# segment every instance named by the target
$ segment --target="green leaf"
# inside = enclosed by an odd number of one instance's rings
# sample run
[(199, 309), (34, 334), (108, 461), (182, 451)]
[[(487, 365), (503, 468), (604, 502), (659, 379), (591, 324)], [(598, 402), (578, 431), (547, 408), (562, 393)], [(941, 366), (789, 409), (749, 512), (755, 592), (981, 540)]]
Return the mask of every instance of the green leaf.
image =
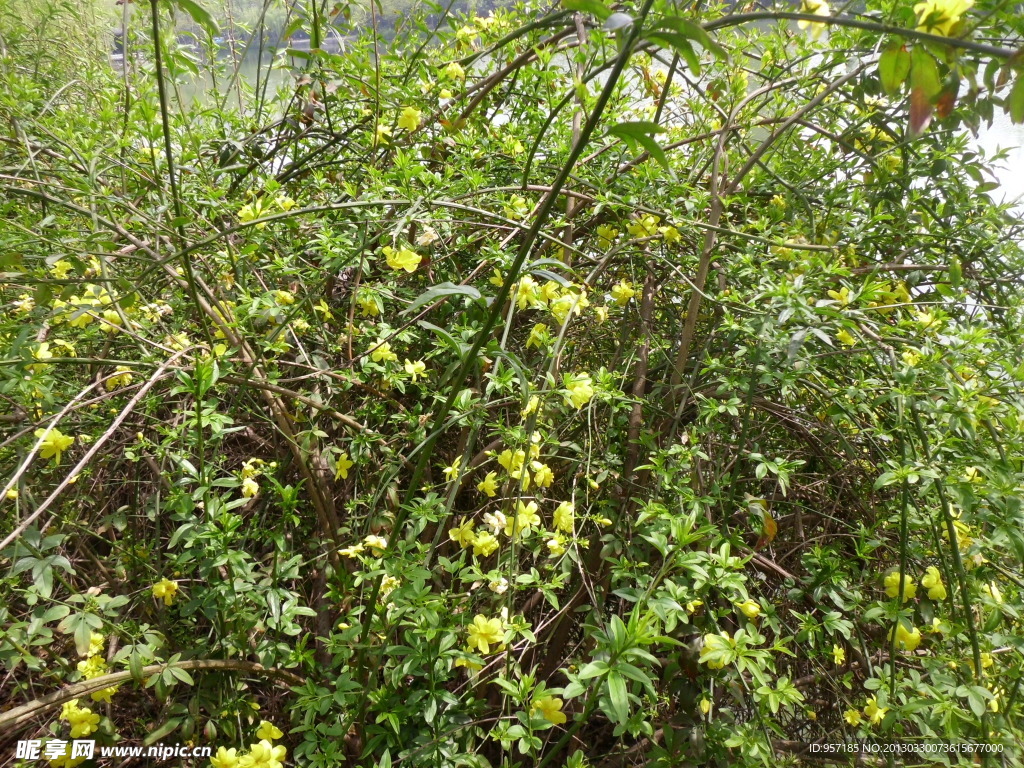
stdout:
[(566, 9), (588, 13), (603, 21), (612, 14), (612, 10), (599, 0), (562, 0), (562, 4)]
[(878, 66), (881, 83), (884, 90), (890, 95), (896, 95), (909, 75), (911, 66), (911, 57), (905, 46), (898, 41), (893, 41), (886, 46), (881, 55)]
[(919, 46), (913, 49), (911, 56), (911, 87), (921, 89), (929, 99), (933, 99), (943, 89), (936, 61), (934, 57), (923, 47)]
[(143, 741), (145, 747), (160, 741), (165, 737), (177, 729), (182, 722), (182, 718), (171, 718), (164, 723), (145, 737)]
[(219, 31), (218, 25), (212, 15), (193, 0), (172, 0), (172, 2), (182, 8), (185, 12), (189, 14), (195, 22), (206, 30), (208, 34), (212, 37), (217, 35)]
[(194, 685), (194, 681), (190, 674), (185, 670), (179, 667), (169, 667), (171, 675), (179, 681), (189, 685)]
[(138, 684), (143, 684), (143, 667), (141, 654), (134, 650), (129, 657), (129, 670), (133, 680)]
[(1024, 74), (1018, 74), (1011, 90), (1006, 99), (1005, 108), (1009, 114), (1012, 122), (1016, 124), (1024, 123)]
[(647, 121), (629, 121), (619, 123), (608, 130), (609, 134), (623, 137), (628, 136), (634, 138), (654, 133), (658, 133), (665, 132), (665, 128), (655, 123)]
[(629, 713), (629, 706), (627, 689), (624, 677), (613, 669), (609, 674), (607, 679), (609, 695), (609, 700), (612, 711), (608, 713), (615, 723), (624, 723), (628, 719)]
[(449, 333), (445, 330), (433, 324), (426, 321), (420, 321), (417, 323), (421, 328), (432, 331), (438, 335), (452, 350), (457, 355), (461, 355), (462, 347), (459, 342)]
[(686, 38), (694, 41), (710, 52), (717, 58), (723, 61), (728, 61), (729, 55), (719, 44), (715, 42), (701, 26), (681, 17), (667, 17), (661, 21), (658, 29), (669, 29), (676, 32)]
[(655, 123), (645, 121), (621, 122), (608, 130), (608, 135), (619, 137), (630, 146), (640, 145), (672, 176), (672, 170), (668, 163), (667, 157), (660, 145), (651, 138), (650, 134), (664, 132), (664, 128)]
[(911, 87), (910, 122), (910, 136), (915, 137), (920, 136), (928, 128), (934, 108), (933, 103), (936, 96), (941, 92), (942, 86), (936, 60), (923, 46), (915, 46), (911, 53), (910, 81)]
[(693, 74), (697, 76), (701, 74), (700, 60), (689, 41), (686, 37), (678, 33), (670, 32), (655, 32), (647, 35), (648, 40), (662, 44), (675, 50), (683, 57)]
[(445, 282), (432, 287), (423, 293), (408, 306), (401, 314), (410, 314), (418, 308), (439, 298), (456, 295), (462, 295), (467, 296), (473, 299), (478, 299), (482, 296), (477, 289), (471, 286), (457, 285), (450, 282)]
[(87, 621), (82, 618), (78, 623), (74, 633), (74, 638), (77, 651), (79, 655), (84, 657), (88, 652), (90, 644), (92, 629)]
[(950, 284), (955, 288), (959, 288), (962, 281), (962, 267), (960, 259), (956, 255), (951, 255), (951, 259), (949, 267), (949, 272)]

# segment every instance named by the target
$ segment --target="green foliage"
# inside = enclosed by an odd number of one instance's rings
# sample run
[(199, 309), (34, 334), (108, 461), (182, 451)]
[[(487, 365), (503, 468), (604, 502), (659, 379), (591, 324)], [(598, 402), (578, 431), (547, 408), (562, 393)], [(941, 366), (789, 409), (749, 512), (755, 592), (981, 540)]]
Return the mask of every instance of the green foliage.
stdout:
[[(999, 42), (1023, 31), (1012, 12), (870, 2), (866, 16), (828, 16), (825, 4), (745, 14), (660, 0), (629, 8), (576, 0), (548, 13), (522, 6), (460, 16), (432, 7), (383, 23), (395, 37), (361, 25), (361, 10), (300, 3), (288, 12), (288, 34), (345, 37), (344, 53), (315, 45), (276, 56), (249, 82), (213, 36), (240, 31), (228, 5), (181, 1), (124, 8), (130, 50), (121, 73), (109, 67), (87, 7), (39, 4), (37, 16), (0, 15), (0, 259), (3, 524), (0, 528), (0, 665), (4, 665), (2, 730), (134, 744), (183, 741), (222, 747), (212, 764), (334, 766), (799, 765), (813, 743), (986, 742), (1019, 763), (1024, 543), (1020, 216), (993, 199), (992, 165), (965, 133), (1001, 109), (1020, 119), (1020, 64)], [(269, 40), (285, 28), (283, 5), (241, 22)], [(40, 31), (72, 30), (73, 62), (40, 45)], [(972, 763), (974, 753), (928, 752), (920, 761)], [(193, 100), (198, 73), (210, 88)], [(68, 703), (41, 698), (64, 689)]]

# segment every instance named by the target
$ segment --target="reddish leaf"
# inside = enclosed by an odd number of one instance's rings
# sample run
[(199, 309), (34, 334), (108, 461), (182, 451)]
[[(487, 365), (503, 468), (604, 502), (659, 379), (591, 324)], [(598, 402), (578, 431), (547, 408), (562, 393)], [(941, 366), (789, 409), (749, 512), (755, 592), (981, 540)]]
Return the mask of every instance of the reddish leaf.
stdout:
[(930, 123), (933, 111), (933, 107), (928, 96), (921, 87), (916, 87), (911, 90), (910, 109), (910, 134), (912, 138), (916, 138), (922, 135), (925, 131)]
[(953, 111), (956, 101), (957, 95), (955, 91), (946, 89), (940, 95), (935, 106), (935, 112), (939, 119), (943, 119), (949, 116)]

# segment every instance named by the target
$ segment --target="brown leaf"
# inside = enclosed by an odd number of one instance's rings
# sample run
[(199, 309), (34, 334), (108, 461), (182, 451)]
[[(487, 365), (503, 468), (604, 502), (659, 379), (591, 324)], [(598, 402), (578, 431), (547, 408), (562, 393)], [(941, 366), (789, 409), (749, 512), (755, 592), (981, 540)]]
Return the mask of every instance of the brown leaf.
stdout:
[(956, 93), (952, 91), (944, 91), (939, 97), (935, 106), (935, 112), (939, 119), (943, 119), (949, 116), (953, 111), (956, 101)]
[(930, 123), (933, 110), (933, 106), (924, 90), (920, 87), (916, 87), (911, 90), (910, 109), (910, 135), (914, 138), (921, 136), (925, 131)]

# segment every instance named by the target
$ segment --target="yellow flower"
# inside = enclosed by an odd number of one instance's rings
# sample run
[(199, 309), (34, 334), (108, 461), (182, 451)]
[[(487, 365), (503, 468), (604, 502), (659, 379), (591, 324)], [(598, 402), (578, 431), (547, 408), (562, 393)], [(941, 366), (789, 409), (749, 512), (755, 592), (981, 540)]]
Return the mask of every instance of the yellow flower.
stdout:
[(850, 725), (855, 727), (860, 724), (862, 720), (862, 716), (860, 710), (850, 709), (844, 713), (844, 720)]
[(371, 534), (365, 537), (363, 542), (365, 546), (370, 548), (373, 554), (378, 557), (382, 556), (388, 545), (387, 540), (383, 537)]
[(947, 592), (941, 579), (941, 575), (936, 566), (929, 566), (921, 580), (921, 585), (928, 590), (928, 598), (934, 600), (944, 600), (947, 596)]
[(875, 697), (870, 697), (862, 711), (864, 715), (869, 718), (870, 722), (874, 725), (880, 724), (888, 710), (888, 708), (879, 707)]
[(35, 307), (35, 301), (32, 295), (26, 293), (20, 295), (18, 299), (14, 302), (14, 306), (17, 311), (22, 314), (29, 314)]
[(537, 461), (530, 463), (534, 473), (534, 482), (540, 487), (549, 487), (553, 483), (554, 477), (553, 471), (545, 464)]
[(116, 334), (121, 332), (122, 328), (120, 324), (120, 315), (114, 310), (106, 310), (101, 313), (102, 320), (100, 324), (103, 331), (110, 334)]
[(624, 306), (630, 302), (636, 294), (636, 292), (631, 283), (623, 279), (611, 289), (611, 295), (614, 301), (620, 306)]
[(104, 635), (98, 632), (92, 632), (90, 635), (90, 641), (86, 656), (90, 657), (98, 655), (103, 651), (105, 640)]
[(284, 733), (271, 722), (263, 719), (256, 733), (258, 739), (270, 741), (281, 739)]
[(853, 346), (857, 344), (857, 339), (844, 329), (837, 332), (836, 337), (843, 345), (849, 346)]
[(639, 217), (634, 221), (627, 225), (627, 231), (636, 238), (641, 238), (654, 236), (657, 232), (658, 225), (660, 221), (660, 217), (648, 214)]
[(56, 466), (60, 463), (62, 453), (72, 446), (76, 438), (63, 435), (59, 430), (53, 427), (44, 429), (38, 429), (34, 431), (34, 436), (42, 441), (39, 450), (39, 455), (44, 459), (53, 458), (53, 462)]
[(539, 716), (551, 723), (557, 725), (567, 722), (567, 717), (562, 711), (563, 703), (562, 699), (548, 695), (534, 700), (531, 707), (530, 716)]
[(579, 315), (579, 308), (576, 304), (576, 298), (571, 294), (567, 294), (549, 302), (549, 309), (553, 317), (561, 324), (565, 322), (571, 312), (575, 309), (575, 313)]
[(115, 374), (107, 379), (104, 384), (105, 389), (109, 391), (126, 386), (131, 383), (133, 377), (130, 368), (126, 366), (117, 366), (115, 369)]
[(542, 323), (538, 323), (532, 328), (526, 343), (526, 348), (536, 347), (540, 348), (548, 342), (550, 334), (548, 326)]
[(72, 264), (66, 260), (60, 259), (52, 264), (49, 270), (52, 276), (58, 280), (62, 280), (66, 279), (71, 270), (74, 268)]
[(499, 269), (495, 268), (493, 271), (492, 275), (488, 280), (489, 283), (499, 288), (504, 284), (504, 277), (502, 273)]
[(457, 80), (464, 80), (466, 76), (464, 69), (456, 62), (451, 62), (442, 70), (443, 74), (450, 79)]
[(365, 546), (361, 543), (358, 543), (339, 550), (339, 554), (348, 558), (355, 558), (365, 550)]
[(376, 347), (371, 354), (371, 359), (375, 362), (389, 362), (398, 360), (398, 356), (392, 351), (389, 343), (385, 342)]
[(681, 241), (681, 235), (677, 229), (673, 226), (663, 226), (658, 228), (658, 233), (662, 235), (666, 242), (671, 244), (676, 243)]
[(922, 634), (918, 628), (912, 626), (909, 630), (900, 622), (894, 631), (897, 647), (912, 652), (918, 648), (922, 639)]
[(416, 361), (414, 362), (406, 358), (404, 366), (404, 370), (410, 375), (414, 384), (419, 376), (425, 376), (426, 368), (425, 363), (421, 360)]
[(831, 290), (827, 291), (828, 296), (839, 303), (843, 307), (849, 305), (851, 298), (849, 288), (844, 286), (839, 291)]
[(702, 697), (699, 703), (699, 707), (703, 715), (707, 715), (710, 713), (712, 706), (712, 701), (705, 697)]
[(471, 44), (480, 32), (473, 27), (465, 24), (456, 31), (456, 38), (459, 43), (467, 45)]
[(401, 112), (397, 124), (399, 128), (411, 131), (415, 130), (420, 126), (421, 111), (411, 106), (405, 106)]
[(914, 350), (909, 349), (902, 351), (901, 356), (902, 360), (908, 367), (915, 367), (920, 360), (920, 354)]
[(619, 230), (609, 225), (602, 225), (597, 227), (598, 243), (598, 247), (602, 249), (606, 249), (610, 247), (613, 241), (617, 238), (620, 233)]
[(7, 490), (5, 495), (8, 500), (17, 500), (19, 495), (19, 491), (14, 488), (10, 488), (12, 489)]
[(460, 466), (462, 459), (461, 455), (454, 460), (450, 466), (444, 468), (443, 471), (446, 481), (450, 482), (455, 480), (460, 475)]
[(61, 719), (66, 720), (71, 727), (70, 736), (74, 739), (85, 737), (98, 730), (100, 716), (87, 707), (81, 707), (75, 702), (71, 702), (62, 706)]
[(510, 449), (505, 449), (498, 455), (497, 460), (499, 464), (508, 472), (511, 477), (518, 479), (521, 477), (522, 468), (527, 456), (524, 451), (518, 450), (513, 453)]
[(273, 292), (274, 294), (275, 301), (278, 305), (285, 306), (289, 306), (295, 304), (295, 296), (291, 291), (283, 290), (278, 290)]
[(374, 137), (374, 147), (378, 144), (388, 144), (388, 139), (392, 134), (391, 128), (381, 123), (377, 125)]
[(926, 0), (915, 5), (913, 9), (918, 15), (918, 25), (916, 30), (949, 37), (953, 27), (959, 22), (961, 18), (973, 5), (973, 0)]
[(515, 299), (520, 310), (524, 310), (528, 307), (534, 307), (543, 306), (538, 287), (535, 280), (530, 275), (525, 275), (515, 284)]
[(374, 317), (381, 314), (381, 310), (377, 295), (373, 293), (360, 291), (356, 298), (356, 302), (359, 306), (363, 316)]
[(560, 535), (556, 535), (547, 541), (546, 545), (549, 551), (550, 556), (557, 557), (563, 555), (566, 550), (566, 540)]
[(53, 354), (50, 350), (50, 346), (49, 342), (42, 342), (36, 346), (32, 352), (32, 356), (35, 360), (40, 361), (38, 364), (30, 365), (29, 368), (34, 372), (39, 372), (47, 365), (46, 361), (52, 358)]
[(574, 529), (574, 505), (568, 501), (563, 501), (556, 508), (553, 515), (553, 525), (558, 530), (571, 534)]
[(386, 262), (391, 269), (397, 271), (404, 270), (411, 273), (416, 270), (422, 259), (416, 252), (408, 248), (403, 247), (397, 250), (389, 246), (385, 246), (382, 250), (385, 256)]
[(608, 319), (609, 309), (605, 306), (598, 306), (594, 308), (594, 311), (599, 323), (604, 323)]
[(283, 762), (287, 754), (286, 746), (280, 745), (275, 746), (269, 741), (264, 739), (257, 744), (251, 744), (249, 753), (239, 761), (239, 768), (283, 768)]
[(492, 498), (496, 495), (497, 485), (497, 473), (492, 471), (493, 472), (488, 472), (484, 479), (477, 485), (477, 489), (481, 492)]
[[(959, 549), (963, 552), (969, 549), (973, 542), (970, 526), (960, 520), (954, 520), (954, 535)], [(943, 530), (942, 535), (943, 540), (949, 541), (948, 530)]]
[[(803, 0), (800, 10), (801, 13), (819, 15), (817, 16), (830, 16), (830, 9), (826, 0)], [(801, 30), (810, 28), (813, 39), (818, 39), (828, 26), (824, 23), (812, 22), (804, 20), (798, 20), (798, 26)]]
[(539, 405), (539, 398), (537, 395), (533, 395), (529, 400), (526, 407), (521, 411), (521, 415), (524, 419), (536, 411)]
[(974, 466), (967, 466), (964, 471), (963, 479), (971, 483), (978, 483), (983, 482), (984, 478), (982, 476), (978, 467)]
[(242, 496), (248, 498), (254, 498), (259, 492), (259, 484), (252, 478), (246, 478), (242, 483)]
[(473, 544), (473, 550), (475, 555), (481, 557), (487, 557), (499, 548), (499, 544), (498, 540), (493, 534), (486, 532), (481, 532), (476, 535)]
[(458, 543), (462, 549), (466, 548), (473, 545), (476, 537), (475, 534), (473, 520), (466, 518), (458, 526), (449, 530), (449, 538)]
[(703, 640), (703, 644), (699, 661), (702, 663), (706, 663), (709, 669), (723, 669), (725, 665), (725, 661), (719, 656), (721, 652), (733, 649), (733, 642), (729, 632), (724, 632), (720, 634), (710, 633), (704, 635)]
[(834, 644), (832, 650), (834, 662), (837, 666), (843, 664), (846, 659), (845, 649), (837, 644)]
[(107, 703), (112, 703), (112, 697), (119, 691), (119, 686), (111, 686), (91, 693), (90, 697), (93, 701)]
[(349, 471), (354, 465), (347, 452), (344, 452), (339, 454), (335, 462), (335, 481), (339, 478), (347, 480)]
[(105, 661), (101, 656), (95, 655), (87, 658), (79, 662), (76, 666), (77, 670), (81, 673), (84, 679), (89, 680), (107, 673), (107, 666)]
[(440, 100), (445, 100), (453, 98), (453, 92), (447, 88), (442, 88), (437, 95)]
[(490, 653), (491, 644), (501, 647), (504, 634), (501, 620), (497, 618), (487, 619), (483, 614), (477, 614), (468, 629), (468, 644), (470, 648), (475, 648), (483, 655)]
[(567, 405), (570, 405), (578, 409), (587, 403), (594, 395), (594, 390), (592, 384), (592, 380), (589, 374), (584, 373), (567, 376), (564, 398)]
[(508, 591), (509, 583), (505, 577), (498, 578), (500, 579), (493, 580), (488, 583), (488, 589), (497, 594), (503, 594)]
[(536, 502), (531, 501), (528, 505), (519, 500), (516, 514), (513, 518), (508, 520), (505, 527), (505, 535), (510, 536), (522, 537), (528, 535), (531, 531), (533, 527), (539, 527), (541, 523), (540, 517), (537, 512), (538, 508)]
[[(894, 571), (887, 575), (884, 580), (885, 592), (891, 598), (896, 598), (899, 593), (900, 585), (901, 581), (899, 572)], [(904, 602), (915, 597), (917, 587), (914, 581), (908, 576), (903, 576), (904, 590), (903, 600)]]
[(239, 759), (235, 748), (228, 749), (224, 747), (219, 747), (216, 754), (210, 758), (211, 768), (237, 768), (239, 763)]
[(754, 619), (760, 615), (761, 611), (761, 606), (755, 601), (748, 599), (740, 603), (737, 603), (736, 606), (747, 618)]
[(153, 585), (152, 590), (153, 597), (163, 599), (166, 606), (172, 605), (179, 588), (178, 584), (163, 577), (161, 581)]
[(703, 601), (699, 599), (696, 599), (689, 601), (685, 604), (685, 608), (688, 613), (692, 615), (699, 607), (703, 606)]

